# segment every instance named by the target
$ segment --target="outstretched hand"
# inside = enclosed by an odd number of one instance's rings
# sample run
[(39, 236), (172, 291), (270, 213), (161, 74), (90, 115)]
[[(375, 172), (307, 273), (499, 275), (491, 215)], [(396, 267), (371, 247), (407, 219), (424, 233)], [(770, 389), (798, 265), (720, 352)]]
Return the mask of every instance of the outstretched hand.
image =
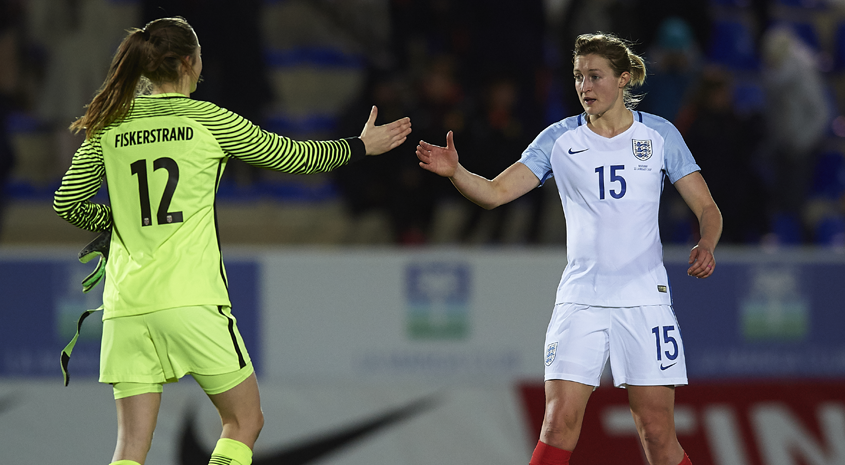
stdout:
[(453, 139), (453, 132), (449, 131), (446, 136), (446, 146), (442, 147), (431, 144), (421, 140), (416, 150), (417, 157), (420, 161), (419, 165), (424, 169), (444, 177), (453, 177), (458, 167), (458, 156)]
[(384, 125), (376, 126), (375, 123), (378, 111), (376, 106), (373, 106), (369, 117), (359, 137), (364, 143), (366, 150), (366, 155), (379, 155), (395, 148), (403, 143), (411, 132), (411, 125), (410, 118), (405, 117)]
[(714, 272), (716, 263), (715, 258), (713, 254), (713, 250), (705, 247), (701, 247), (701, 244), (697, 244), (690, 252), (689, 262), (690, 266), (687, 273), (690, 276), (703, 279), (709, 277)]

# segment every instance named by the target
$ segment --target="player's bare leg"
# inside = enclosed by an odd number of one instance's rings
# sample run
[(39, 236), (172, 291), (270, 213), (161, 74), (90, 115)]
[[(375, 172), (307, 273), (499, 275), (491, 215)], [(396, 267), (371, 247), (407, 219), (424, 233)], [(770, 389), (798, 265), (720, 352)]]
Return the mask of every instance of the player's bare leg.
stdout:
[(264, 418), (261, 410), (259, 391), (255, 373), (233, 388), (223, 393), (209, 396), (220, 415), (223, 427), (221, 438), (233, 439), (242, 443), (252, 449), (264, 423)]
[(161, 399), (161, 393), (148, 393), (122, 398), (116, 400), (118, 427), (117, 443), (112, 461), (131, 460), (143, 465), (150, 448), (157, 420)]
[(684, 451), (677, 439), (674, 421), (674, 386), (627, 386), (629, 401), (635, 424), (647, 459), (651, 465), (679, 465), (684, 458)]
[(546, 444), (569, 451), (573, 451), (579, 438), (587, 402), (593, 390), (593, 386), (565, 380), (547, 380), (545, 384), (545, 409), (543, 422), (539, 440)]

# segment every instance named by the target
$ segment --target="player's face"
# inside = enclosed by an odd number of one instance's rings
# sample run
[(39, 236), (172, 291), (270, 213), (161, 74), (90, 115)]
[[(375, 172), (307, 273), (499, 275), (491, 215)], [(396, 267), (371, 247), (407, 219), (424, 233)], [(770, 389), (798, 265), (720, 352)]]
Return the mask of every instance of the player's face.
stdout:
[(609, 62), (606, 58), (593, 54), (576, 56), (573, 65), (573, 71), (576, 91), (583, 108), (588, 115), (602, 115), (609, 110), (619, 106), (624, 108), (623, 93), (624, 88), (630, 78), (630, 74), (625, 72), (620, 76), (615, 76)]

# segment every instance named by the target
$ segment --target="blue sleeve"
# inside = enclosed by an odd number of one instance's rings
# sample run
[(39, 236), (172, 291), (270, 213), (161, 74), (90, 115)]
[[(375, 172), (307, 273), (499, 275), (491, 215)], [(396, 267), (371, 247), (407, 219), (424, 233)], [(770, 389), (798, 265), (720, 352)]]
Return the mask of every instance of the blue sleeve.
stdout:
[(555, 143), (568, 129), (565, 123), (568, 120), (564, 120), (555, 123), (543, 130), (526, 149), (523, 153), (519, 161), (528, 167), (540, 181), (540, 187), (545, 181), (553, 176), (550, 157)]
[(664, 162), (665, 170), (669, 178), (670, 182), (674, 184), (678, 180), (700, 169), (680, 133), (674, 125), (665, 119), (644, 113), (643, 114), (646, 118), (643, 122), (648, 126), (657, 131), (664, 137)]

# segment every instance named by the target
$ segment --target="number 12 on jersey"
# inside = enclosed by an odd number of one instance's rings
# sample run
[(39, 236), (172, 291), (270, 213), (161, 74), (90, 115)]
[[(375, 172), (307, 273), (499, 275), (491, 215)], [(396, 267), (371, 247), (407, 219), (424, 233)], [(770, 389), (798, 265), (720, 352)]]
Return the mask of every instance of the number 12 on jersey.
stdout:
[[(182, 211), (172, 212), (168, 212), (169, 207), (179, 179), (179, 169), (175, 160), (167, 157), (157, 158), (153, 163), (153, 171), (163, 168), (168, 172), (168, 179), (157, 209), (157, 224), (161, 225), (165, 224), (180, 223), (184, 220)], [(142, 159), (134, 162), (130, 165), (132, 175), (138, 175), (139, 196), (141, 212), (141, 226), (151, 226), (151, 208), (147, 168), (147, 159)]]

